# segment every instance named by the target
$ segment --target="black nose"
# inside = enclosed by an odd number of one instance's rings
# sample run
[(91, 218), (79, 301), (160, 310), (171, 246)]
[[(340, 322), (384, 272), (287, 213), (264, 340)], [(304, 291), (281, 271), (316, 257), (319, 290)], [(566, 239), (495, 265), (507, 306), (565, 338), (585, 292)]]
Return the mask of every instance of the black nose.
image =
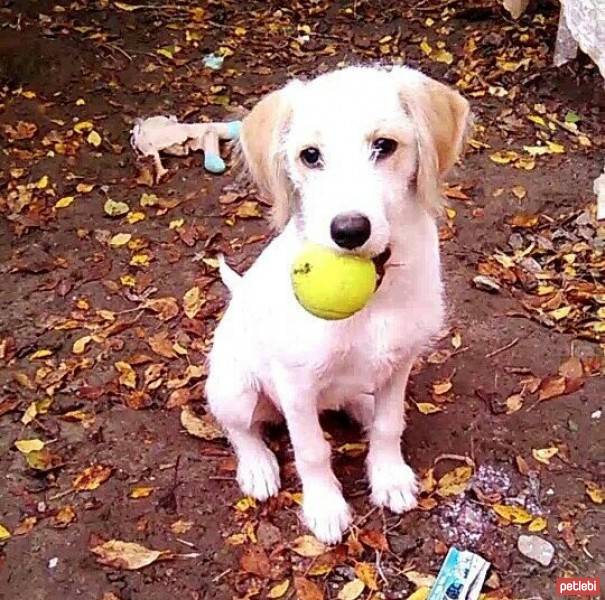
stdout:
[(371, 230), (371, 224), (368, 218), (362, 214), (354, 212), (342, 213), (338, 215), (332, 220), (330, 228), (331, 237), (338, 246), (348, 249), (353, 249), (361, 246), (367, 241), (370, 236)]

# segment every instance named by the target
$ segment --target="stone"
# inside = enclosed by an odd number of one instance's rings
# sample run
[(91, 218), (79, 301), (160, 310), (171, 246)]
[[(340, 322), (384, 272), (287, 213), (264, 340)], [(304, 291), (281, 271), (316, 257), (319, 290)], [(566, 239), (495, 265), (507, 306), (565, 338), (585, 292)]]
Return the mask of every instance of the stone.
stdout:
[(541, 537), (533, 535), (520, 535), (518, 539), (517, 547), (520, 553), (526, 557), (539, 563), (546, 567), (550, 565), (554, 557), (555, 549), (551, 543)]

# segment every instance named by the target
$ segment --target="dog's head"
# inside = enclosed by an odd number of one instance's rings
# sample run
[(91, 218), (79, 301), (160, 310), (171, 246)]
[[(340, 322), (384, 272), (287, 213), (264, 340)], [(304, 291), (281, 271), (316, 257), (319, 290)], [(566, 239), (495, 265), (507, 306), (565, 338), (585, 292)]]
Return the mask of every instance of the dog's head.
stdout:
[(440, 180), (457, 159), (462, 147), (469, 118), (469, 103), (454, 90), (411, 69), (399, 67), (388, 70), (358, 67), (350, 67), (321, 76), (307, 83), (294, 81), (261, 100), (244, 120), (241, 135), (242, 148), (249, 169), (258, 186), (272, 200), (274, 225), (280, 230), (292, 217), (303, 237), (316, 243), (372, 256), (382, 253), (398, 234), (392, 229), (405, 223), (406, 216), (421, 208), (435, 215), (440, 206)]

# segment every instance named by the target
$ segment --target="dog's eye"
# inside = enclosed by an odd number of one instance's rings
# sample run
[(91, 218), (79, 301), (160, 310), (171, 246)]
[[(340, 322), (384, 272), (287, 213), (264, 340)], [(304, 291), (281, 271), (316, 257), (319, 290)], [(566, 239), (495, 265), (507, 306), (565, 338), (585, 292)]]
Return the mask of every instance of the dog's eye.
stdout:
[(374, 160), (380, 160), (386, 158), (394, 153), (398, 145), (396, 141), (392, 139), (388, 138), (377, 138), (372, 144), (372, 156)]
[(314, 147), (307, 147), (300, 152), (300, 158), (303, 163), (310, 168), (316, 168), (321, 166), (321, 154), (318, 148)]

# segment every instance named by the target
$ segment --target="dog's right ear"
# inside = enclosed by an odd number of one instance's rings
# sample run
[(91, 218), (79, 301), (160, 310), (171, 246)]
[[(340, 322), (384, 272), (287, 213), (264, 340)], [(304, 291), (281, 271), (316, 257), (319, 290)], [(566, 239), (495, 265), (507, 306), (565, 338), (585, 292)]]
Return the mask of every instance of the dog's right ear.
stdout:
[(284, 136), (287, 130), (292, 110), (292, 96), (303, 84), (299, 81), (293, 81), (283, 88), (269, 94), (262, 99), (243, 120), (240, 138), (244, 156), (248, 168), (260, 192), (272, 202), (272, 224), (278, 231), (284, 228), (292, 213), (292, 187), (286, 171), (286, 159), (284, 151)]

